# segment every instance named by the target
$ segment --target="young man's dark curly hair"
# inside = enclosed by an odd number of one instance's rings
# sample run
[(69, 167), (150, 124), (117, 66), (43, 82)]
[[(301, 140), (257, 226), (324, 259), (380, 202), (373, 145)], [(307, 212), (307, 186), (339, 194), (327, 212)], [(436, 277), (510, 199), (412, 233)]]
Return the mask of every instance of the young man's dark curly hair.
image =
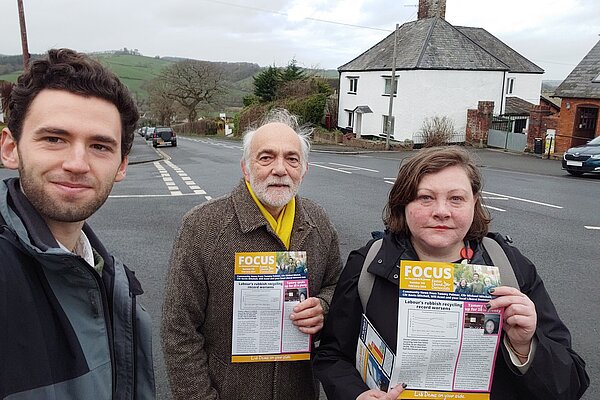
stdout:
[(64, 90), (74, 94), (103, 99), (115, 105), (120, 115), (121, 125), (121, 155), (122, 159), (129, 154), (134, 137), (134, 130), (140, 115), (127, 87), (111, 71), (86, 55), (69, 49), (53, 49), (48, 51), (47, 57), (32, 62), (30, 66), (19, 78), (10, 95), (8, 126), (14, 138), (18, 142), (22, 132), (22, 126), (30, 106), (35, 97), (44, 89)]

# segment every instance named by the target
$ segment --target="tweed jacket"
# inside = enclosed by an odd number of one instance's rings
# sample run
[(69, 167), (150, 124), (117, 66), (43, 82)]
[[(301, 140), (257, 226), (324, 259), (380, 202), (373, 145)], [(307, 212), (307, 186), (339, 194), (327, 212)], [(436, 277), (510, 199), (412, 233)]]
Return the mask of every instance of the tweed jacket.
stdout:
[[(259, 210), (242, 181), (231, 194), (193, 208), (184, 218), (172, 253), (165, 297), (161, 335), (172, 393), (175, 399), (229, 400), (240, 399), (250, 400), (287, 399), (318, 399), (319, 392), (310, 361), (245, 363), (231, 363), (234, 257), (236, 252), (287, 251), (286, 248)], [(323, 209), (312, 201), (296, 197), (296, 210), (289, 251), (307, 251), (309, 295), (319, 298), (326, 314), (342, 267), (337, 234)]]

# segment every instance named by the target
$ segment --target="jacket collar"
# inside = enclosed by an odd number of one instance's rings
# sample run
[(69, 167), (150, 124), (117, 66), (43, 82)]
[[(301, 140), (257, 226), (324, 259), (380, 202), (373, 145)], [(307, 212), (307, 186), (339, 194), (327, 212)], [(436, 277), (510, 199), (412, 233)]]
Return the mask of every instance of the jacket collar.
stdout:
[(411, 244), (409, 239), (401, 235), (394, 234), (386, 230), (381, 248), (369, 266), (368, 271), (393, 283), (398, 285), (399, 264), (401, 260), (418, 260), (418, 257)]
[[(261, 212), (248, 191), (243, 178), (240, 183), (233, 191), (231, 196), (235, 212), (241, 228), (242, 233), (247, 233), (264, 227), (267, 231), (281, 242), (279, 238)], [(295, 200), (296, 205), (295, 210), (295, 216), (290, 245), (290, 249), (299, 249), (311, 229), (314, 225), (305, 211), (303, 206), (302, 199), (296, 195)]]
[(16, 227), (13, 222), (13, 228), (16, 228), (18, 234), (22, 240), (26, 238), (22, 235), (26, 233), (31, 244), (44, 252), (50, 248), (58, 248), (59, 246), (42, 217), (29, 201), (20, 188), (20, 181), (17, 177), (4, 180), (8, 190), (7, 195), (7, 205), (15, 213), (18, 220), (22, 223), (22, 227)]
[[(3, 213), (7, 214), (5, 217), (7, 225), (19, 236), (21, 242), (25, 244), (35, 252), (48, 253), (63, 253), (66, 251), (61, 249), (42, 217), (21, 190), (19, 178), (10, 178), (1, 182), (4, 186), (0, 192), (4, 192), (5, 196), (7, 209), (3, 209)], [(84, 223), (82, 230), (83, 230), (92, 246), (103, 258), (106, 266), (105, 270), (111, 272), (113, 268), (113, 261), (111, 256), (87, 223)]]

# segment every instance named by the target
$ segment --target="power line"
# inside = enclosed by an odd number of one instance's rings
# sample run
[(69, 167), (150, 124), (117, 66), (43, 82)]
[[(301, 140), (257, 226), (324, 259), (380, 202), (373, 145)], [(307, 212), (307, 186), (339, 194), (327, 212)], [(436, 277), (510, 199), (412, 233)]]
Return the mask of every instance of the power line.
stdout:
[[(219, 4), (243, 9), (247, 9), (267, 13), (289, 17), (288, 13), (256, 7), (249, 6), (232, 3), (216, 0), (200, 0), (205, 2)], [(336, 21), (322, 19), (310, 17), (305, 17), (304, 19), (313, 21), (318, 22), (331, 24), (349, 27), (373, 30), (387, 32), (393, 32), (393, 30), (372, 27), (360, 25), (344, 23)]]
[[(214, 3), (237, 8), (257, 11), (277, 15), (288, 17), (291, 16), (287, 13), (268, 9), (238, 4), (219, 0), (200, 0), (209, 3)], [(354, 28), (366, 29), (379, 31), (393, 33), (393, 30), (379, 28), (353, 24), (344, 23), (336, 21), (322, 19), (310, 17), (305, 17), (304, 19), (316, 22), (325, 23), (342, 26)], [(575, 65), (571, 63), (564, 63), (552, 61), (540, 60), (531, 60), (535, 62), (569, 66), (574, 67)], [(405, 23), (410, 21), (417, 16), (418, 11), (415, 11), (410, 17), (406, 19)], [(404, 5), (408, 7), (418, 7), (418, 5)]]

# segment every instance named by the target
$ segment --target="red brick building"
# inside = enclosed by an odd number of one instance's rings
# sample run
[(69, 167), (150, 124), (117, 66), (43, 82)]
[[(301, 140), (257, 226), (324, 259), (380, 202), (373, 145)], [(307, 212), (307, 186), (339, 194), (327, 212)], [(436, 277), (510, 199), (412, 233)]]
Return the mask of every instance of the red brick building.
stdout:
[(563, 153), (570, 147), (578, 146), (600, 135), (600, 40), (581, 61), (555, 91), (555, 95), (562, 98), (560, 114), (558, 122), (555, 148), (557, 153)]

